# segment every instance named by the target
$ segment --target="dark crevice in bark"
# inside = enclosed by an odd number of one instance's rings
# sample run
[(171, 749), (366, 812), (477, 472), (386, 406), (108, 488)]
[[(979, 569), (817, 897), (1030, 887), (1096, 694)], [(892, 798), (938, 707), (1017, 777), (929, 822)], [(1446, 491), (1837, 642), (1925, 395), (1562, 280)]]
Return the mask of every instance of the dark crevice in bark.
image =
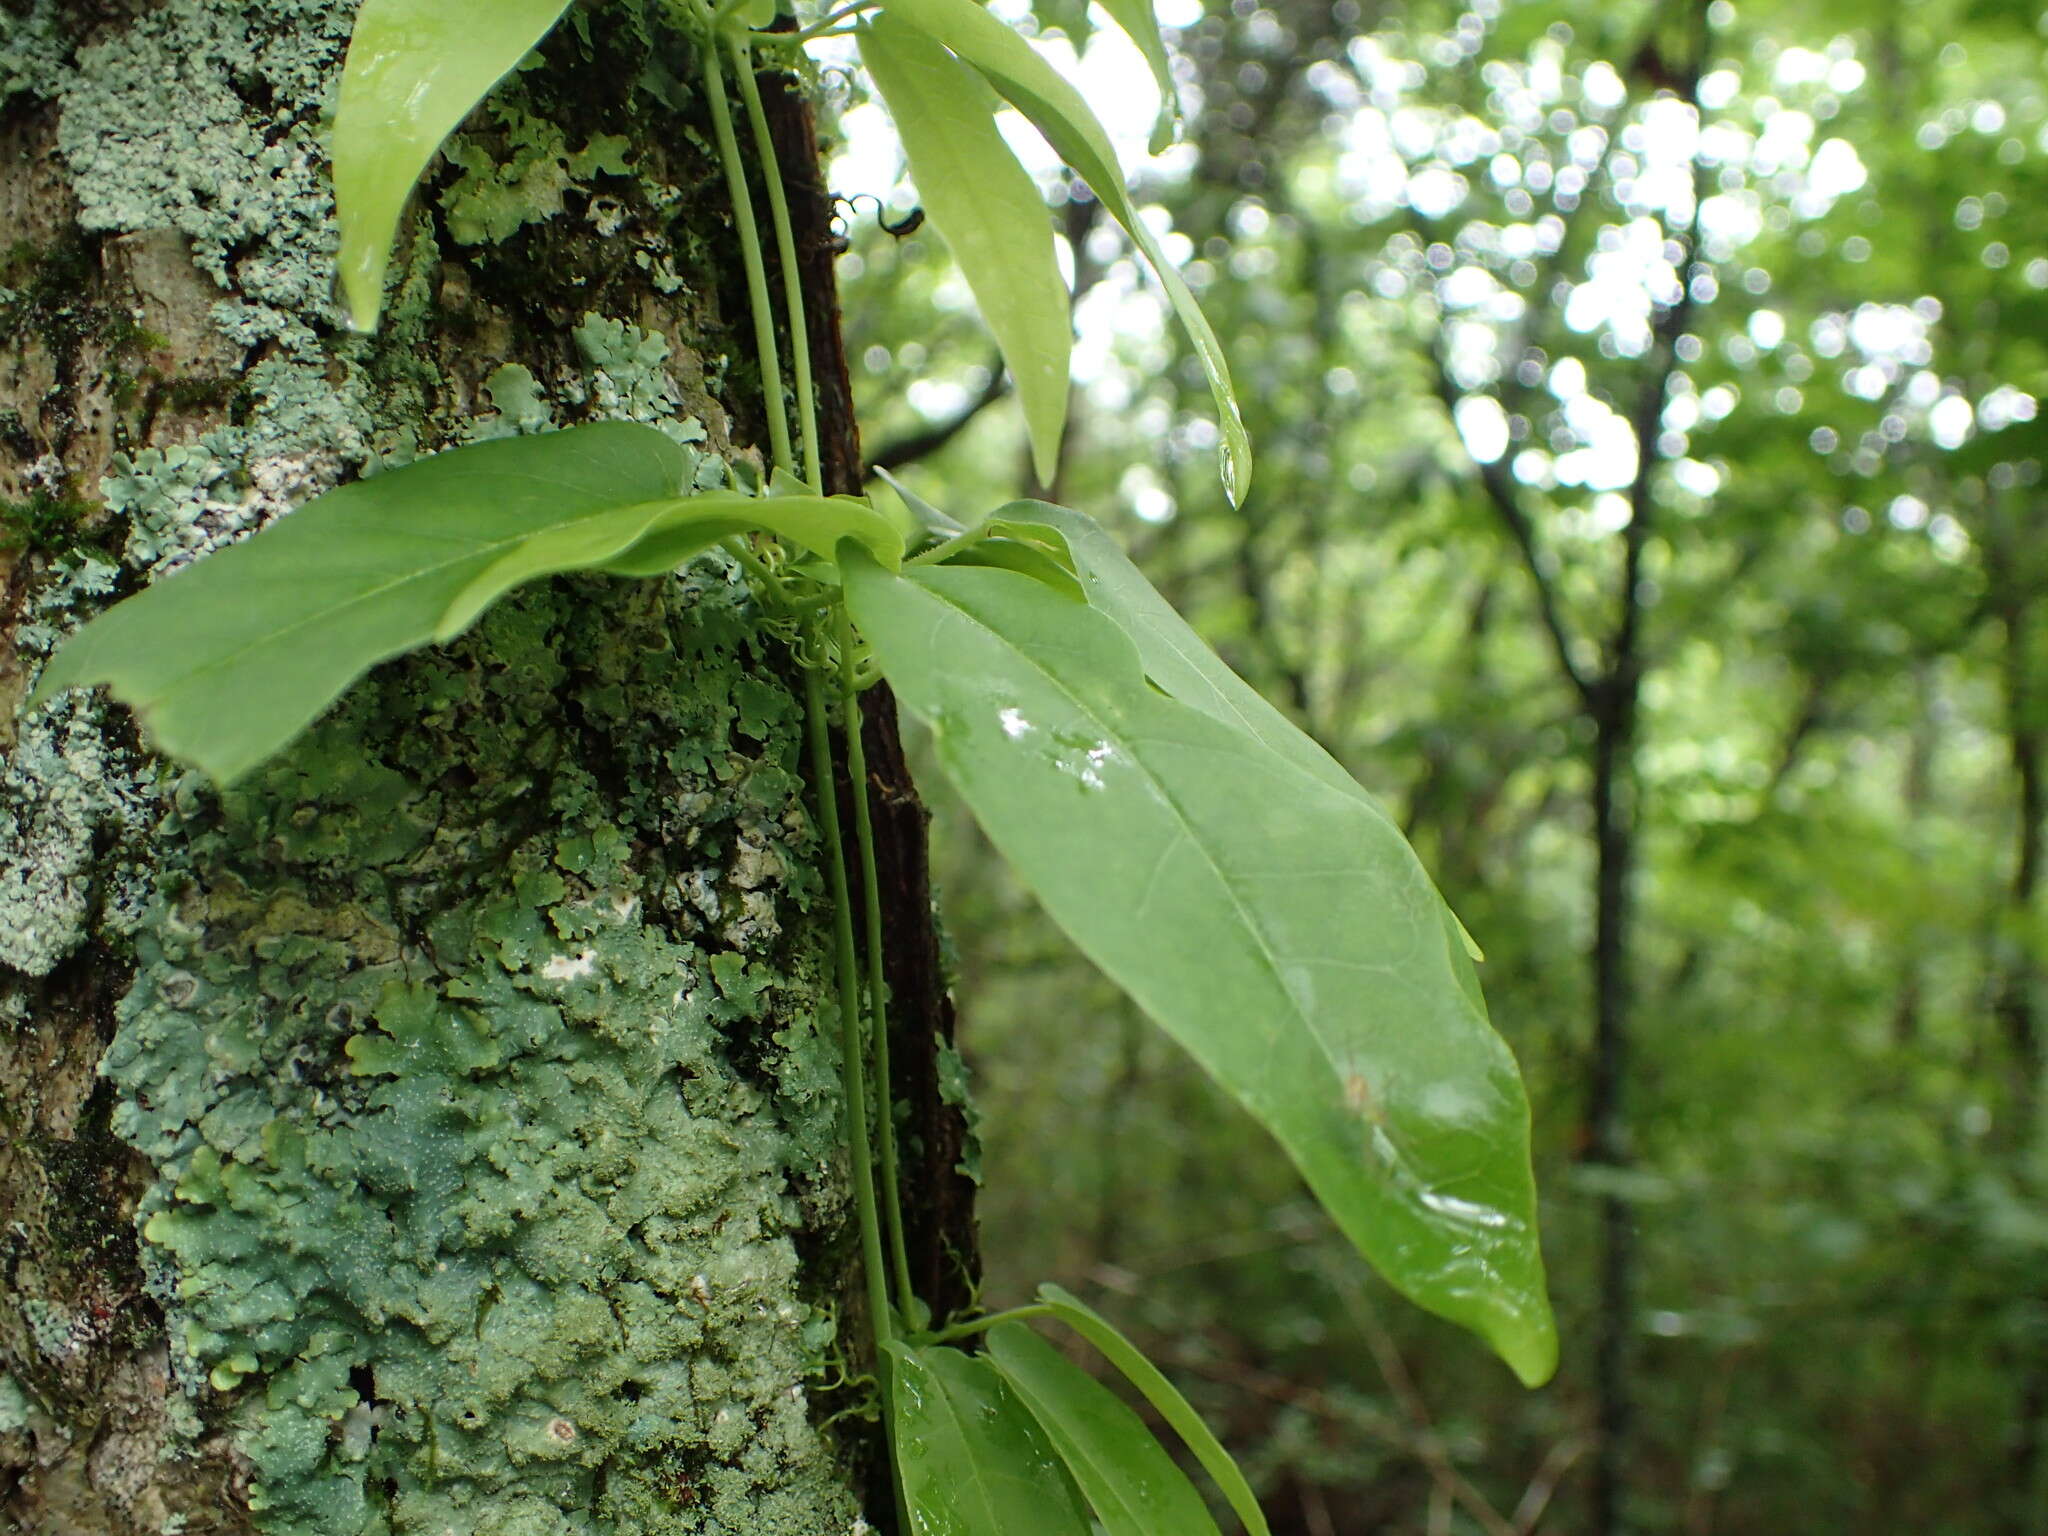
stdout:
[[(909, 775), (893, 694), (878, 684), (861, 701), (884, 921), (889, 943), (885, 964), (890, 996), (892, 1069), (904, 1134), (902, 1183), (925, 1198), (909, 1200), (904, 1216), (915, 1278), (938, 1316), (967, 1304), (980, 1270), (971, 1180), (957, 1171), (967, 1135), (963, 1110), (944, 1101), (940, 1091), (940, 1050), (954, 1039), (955, 1017), (931, 901), (926, 810)], [(793, 76), (774, 74), (764, 77), (766, 106), (787, 186), (804, 289), (819, 410), (825, 489), (832, 494), (860, 494), (864, 475), (837, 294), (830, 193), (821, 179), (814, 117)]]
[[(910, 778), (893, 695), (880, 683), (859, 700), (884, 930), (893, 1094), (896, 1104), (907, 1247), (918, 1292), (940, 1318), (969, 1304), (980, 1274), (973, 1182), (958, 1171), (968, 1134), (964, 1112), (941, 1094), (941, 1051), (954, 1040), (955, 1019), (931, 897), (927, 832), (929, 816)], [(837, 294), (831, 196), (822, 178), (814, 115), (794, 76), (769, 72), (762, 79), (765, 108), (785, 181), (803, 289), (819, 421), (821, 466), (827, 494), (861, 494), (865, 475)], [(889, 1531), (895, 1526), (879, 1464), (869, 1463), (870, 1519)], [(835, 788), (844, 805), (851, 793), (842, 765)], [(882, 1452), (878, 1434), (868, 1441), (871, 1455)]]

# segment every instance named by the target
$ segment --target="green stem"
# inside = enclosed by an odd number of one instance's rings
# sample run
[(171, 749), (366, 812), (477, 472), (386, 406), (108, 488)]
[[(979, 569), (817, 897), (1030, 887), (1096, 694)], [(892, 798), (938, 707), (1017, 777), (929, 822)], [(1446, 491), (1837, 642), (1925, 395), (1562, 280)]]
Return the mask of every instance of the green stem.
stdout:
[(797, 46), (825, 35), (836, 35), (827, 31), (843, 20), (876, 7), (882, 0), (856, 0), (822, 18), (808, 27), (796, 32), (759, 34), (762, 41), (772, 46), (785, 47)]
[(736, 558), (752, 580), (755, 592), (769, 601), (773, 607), (786, 611), (793, 611), (797, 606), (790, 597), (779, 578), (747, 543), (745, 535), (736, 535), (724, 540), (724, 548)]
[(1055, 1309), (1045, 1304), (1028, 1304), (954, 1324), (930, 1335), (929, 1343), (944, 1343), (985, 1331), (1001, 1323), (1055, 1315)]
[(887, 1011), (881, 901), (859, 705), (851, 623), (843, 605), (837, 619), (848, 771), (853, 785), (854, 822), (863, 886), (868, 999), (877, 1105), (877, 1139), (883, 1215), (898, 1304), (908, 1312), (916, 1295), (908, 1260), (900, 1195)]
[(965, 531), (906, 560), (906, 566), (917, 566), (942, 563), (953, 555), (986, 539), (989, 535), (985, 529), (977, 528)]
[(771, 222), (782, 268), (806, 480), (814, 494), (823, 494), (818, 425), (807, 330), (806, 306), (786, 192), (746, 38), (734, 35), (730, 40), (741, 96), (752, 127), (770, 207)]
[(857, 959), (845, 857), (837, 805), (822, 668), (823, 628), (815, 619), (807, 626), (814, 664), (805, 667), (806, 718), (812, 769), (833, 905), (847, 1139), (866, 1290), (877, 1357), (876, 1371), (885, 1437), (889, 1450), (890, 1480), (900, 1531), (911, 1531), (906, 1498), (896, 1458), (896, 1422), (891, 1401), (891, 1362), (886, 1348), (897, 1332), (888, 1295), (877, 1209), (867, 1119)]
[[(851, 903), (834, 779), (822, 669), (816, 664), (805, 667), (807, 728), (834, 918), (836, 965), (841, 1021), (841, 1052), (848, 1148), (868, 1299), (878, 1346), (887, 1344), (895, 1335), (877, 1210), (867, 1110), (859, 973)], [(823, 636), (813, 623), (810, 638), (814, 659), (823, 656)], [(888, 1362), (883, 1361), (881, 1375), (886, 1383)]]
[(795, 466), (791, 450), (772, 305), (750, 192), (733, 127), (720, 61), (717, 34), (707, 23), (701, 50), (706, 92), (712, 114), (714, 134), (730, 190), (754, 323), (774, 465), (794, 474)]

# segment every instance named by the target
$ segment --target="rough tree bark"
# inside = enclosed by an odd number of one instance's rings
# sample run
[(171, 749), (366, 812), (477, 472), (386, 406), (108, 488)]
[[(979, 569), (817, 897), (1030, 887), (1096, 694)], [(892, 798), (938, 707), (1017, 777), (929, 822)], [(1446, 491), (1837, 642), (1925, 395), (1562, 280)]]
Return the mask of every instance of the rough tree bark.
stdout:
[[(716, 562), (659, 584), (565, 579), (515, 597), (459, 644), (376, 670), (288, 754), (225, 794), (151, 756), (124, 712), (90, 696), (21, 711), (41, 661), (83, 617), (345, 479), (451, 443), (610, 416), (653, 422), (702, 452), (705, 476), (764, 436), (735, 248), (688, 48), (653, 0), (587, 4), (465, 128), (406, 220), (391, 313), (376, 339), (347, 336), (330, 301), (331, 225), (321, 133), (352, 11), (350, 0), (0, 0), (0, 1088), (0, 1530), (59, 1533), (819, 1533), (856, 1530), (873, 1481), (873, 1437), (823, 1420), (852, 1403), (836, 1319), (858, 1315), (843, 1180), (826, 906), (804, 785), (793, 665)], [(938, 1054), (950, 1025), (923, 879), (923, 825), (882, 700), (868, 703), (917, 1187), (919, 1257), (942, 1297), (973, 1265), (971, 1218)], [(859, 476), (828, 257), (806, 258), (836, 490)], [(780, 90), (773, 105), (809, 254), (826, 251), (815, 143), (801, 98)]]

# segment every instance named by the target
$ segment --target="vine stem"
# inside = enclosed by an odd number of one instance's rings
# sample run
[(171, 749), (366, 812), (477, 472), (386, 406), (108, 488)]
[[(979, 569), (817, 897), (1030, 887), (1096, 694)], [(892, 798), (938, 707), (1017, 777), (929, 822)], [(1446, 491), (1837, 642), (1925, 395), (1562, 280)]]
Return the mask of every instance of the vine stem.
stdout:
[(763, 41), (778, 47), (795, 47), (823, 36), (846, 34), (828, 31), (838, 23), (876, 7), (882, 0), (854, 0), (854, 2), (830, 13), (808, 27), (796, 32), (761, 34)]
[(896, 1421), (892, 1406), (891, 1373), (894, 1365), (886, 1350), (896, 1331), (889, 1295), (877, 1209), (867, 1113), (859, 979), (847, 870), (837, 804), (822, 665), (824, 653), (822, 625), (815, 617), (806, 624), (811, 663), (805, 666), (806, 719), (814, 786), (819, 804), (820, 827), (827, 852), (828, 884), (834, 907), (834, 931), (841, 1026), (841, 1052), (847, 1140), (868, 1303), (877, 1354), (877, 1377), (885, 1439), (889, 1449), (889, 1478), (900, 1531), (911, 1531), (906, 1495), (896, 1457)]
[(842, 704), (849, 776), (852, 780), (855, 830), (863, 887), (868, 1000), (874, 1075), (882, 1214), (898, 1302), (908, 1313), (916, 1297), (908, 1260), (901, 1202), (894, 1117), (880, 891), (864, 746), (861, 730), (851, 619), (842, 603), (837, 612)]
[(930, 1343), (943, 1343), (971, 1336), (1003, 1323), (1055, 1315), (1055, 1308), (1042, 1304), (1028, 1304), (954, 1324), (930, 1335)]
[(771, 449), (775, 465), (791, 474), (797, 473), (791, 447), (772, 306), (751, 195), (732, 122), (719, 55), (718, 34), (707, 10), (699, 3), (704, 30), (701, 52), (706, 91), (717, 145), (729, 187), (740, 244), (762, 373)]
[[(841, 1018), (841, 1047), (848, 1149), (867, 1291), (877, 1345), (886, 1345), (895, 1335), (877, 1206), (867, 1110), (859, 973), (850, 892), (834, 781), (825, 690), (820, 664), (825, 648), (820, 624), (811, 623), (808, 638), (813, 663), (805, 667), (807, 731), (834, 914), (836, 968)], [(881, 1375), (887, 1380), (886, 1360)]]
[(819, 436), (804, 294), (786, 191), (762, 99), (747, 38), (735, 34), (729, 40), (742, 99), (753, 132), (769, 204), (773, 232), (782, 269), (806, 481), (814, 494), (823, 494)]

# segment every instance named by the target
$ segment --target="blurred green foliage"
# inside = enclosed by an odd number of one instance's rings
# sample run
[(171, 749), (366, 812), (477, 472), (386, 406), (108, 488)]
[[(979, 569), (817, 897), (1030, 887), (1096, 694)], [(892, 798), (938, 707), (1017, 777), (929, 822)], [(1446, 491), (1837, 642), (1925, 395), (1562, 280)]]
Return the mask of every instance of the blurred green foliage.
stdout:
[[(1565, 1370), (1535, 1395), (1448, 1328), (1392, 1303), (1310, 1204), (1280, 1156), (1056, 937), (953, 808), (942, 808), (942, 878), (983, 1109), (992, 1302), (1047, 1274), (1116, 1305), (1255, 1469), (1278, 1531), (1588, 1532), (1604, 1199), (1626, 1202), (1637, 1264), (1622, 1318), (1630, 1408), (1620, 1528), (1646, 1532), (2037, 1533), (2048, 1526), (2048, 1137), (2042, 1125), (2042, 815), (2048, 808), (2048, 541), (2041, 473), (2048, 366), (2048, 99), (2042, 6), (2010, 0), (1632, 0), (1236, 2), (1170, 34), (1190, 122), (1184, 143), (1134, 169), (1138, 203), (1169, 219), (1235, 371), (1261, 467), (1250, 500), (1233, 511), (1215, 485), (1207, 391), (1120, 240), (1071, 185), (1047, 183), (1075, 257), (1079, 374), (1070, 442), (1052, 487), (1034, 487), (1014, 402), (993, 399), (993, 356), (935, 242), (860, 229), (843, 277), (868, 446), (929, 499), (971, 513), (1037, 488), (1113, 522), (1148, 573), (1227, 656), (1392, 806), (1480, 944), (1491, 1009), (1529, 1076)], [(1621, 789), (1636, 841), (1624, 1158), (1587, 1160), (1593, 889), (1588, 708), (1564, 666), (1601, 677), (1625, 608), (1628, 528), (1639, 517), (1640, 714)]]

